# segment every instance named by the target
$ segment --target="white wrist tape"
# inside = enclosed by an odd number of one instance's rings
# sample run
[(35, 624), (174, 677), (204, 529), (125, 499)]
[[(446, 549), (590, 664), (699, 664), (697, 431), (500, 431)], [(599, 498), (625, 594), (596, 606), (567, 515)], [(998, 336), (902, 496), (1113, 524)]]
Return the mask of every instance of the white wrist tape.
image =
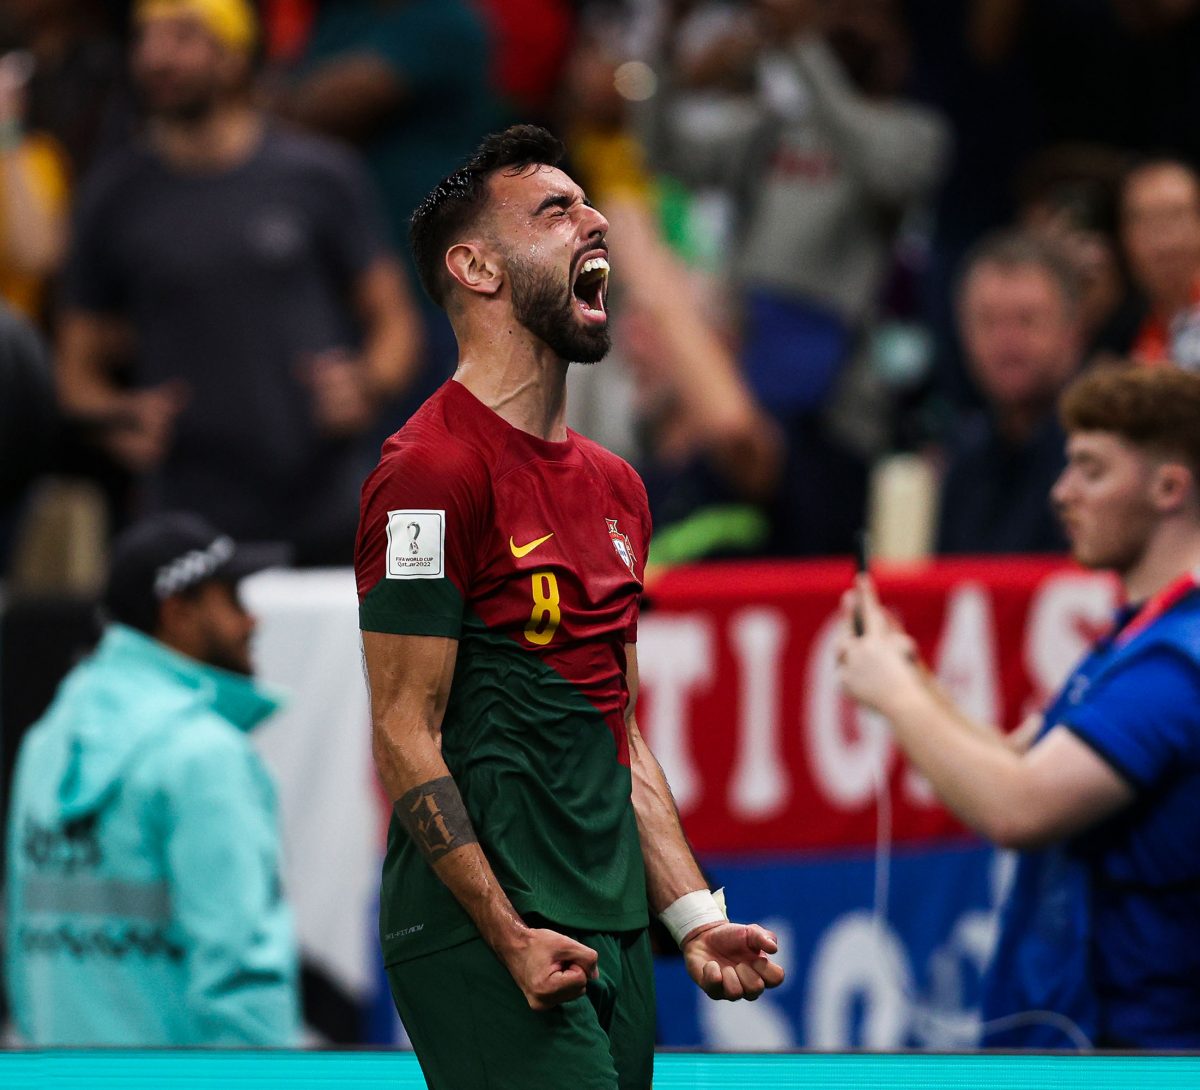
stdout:
[(678, 945), (695, 928), (704, 924), (726, 922), (724, 890), (720, 889), (715, 894), (706, 889), (688, 893), (679, 898), (659, 914), (659, 918)]

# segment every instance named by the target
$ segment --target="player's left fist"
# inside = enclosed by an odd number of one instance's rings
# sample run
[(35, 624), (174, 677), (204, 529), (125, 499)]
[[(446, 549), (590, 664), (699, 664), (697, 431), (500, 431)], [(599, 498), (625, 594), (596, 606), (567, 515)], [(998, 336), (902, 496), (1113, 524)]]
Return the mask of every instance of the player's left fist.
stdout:
[(734, 1001), (741, 999), (753, 1001), (766, 989), (778, 986), (784, 979), (784, 969), (767, 956), (778, 951), (777, 936), (759, 925), (720, 923), (699, 931), (684, 940), (682, 950), (688, 971), (692, 978), (710, 998)]

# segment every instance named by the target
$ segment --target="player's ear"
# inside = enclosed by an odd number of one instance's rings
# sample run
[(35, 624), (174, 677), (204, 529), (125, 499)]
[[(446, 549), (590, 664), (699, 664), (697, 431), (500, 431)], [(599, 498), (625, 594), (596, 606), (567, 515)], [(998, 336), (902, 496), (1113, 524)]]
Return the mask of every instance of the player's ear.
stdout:
[(1195, 487), (1195, 480), (1192, 471), (1184, 464), (1174, 461), (1166, 461), (1157, 466), (1152, 484), (1152, 496), (1155, 508), (1164, 513), (1173, 512), (1183, 505), (1193, 494)]
[(493, 295), (500, 290), (503, 280), (501, 266), (497, 256), (490, 250), (475, 242), (464, 242), (453, 245), (447, 252), (445, 259), (446, 267), (452, 278), (469, 291), (485, 295)]

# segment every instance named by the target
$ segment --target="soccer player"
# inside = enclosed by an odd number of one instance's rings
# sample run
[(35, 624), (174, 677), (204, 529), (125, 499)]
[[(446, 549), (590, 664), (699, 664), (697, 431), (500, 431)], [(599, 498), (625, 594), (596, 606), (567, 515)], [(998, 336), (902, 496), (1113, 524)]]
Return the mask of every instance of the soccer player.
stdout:
[[(851, 695), (890, 719), (900, 745), (952, 811), (989, 840), (1020, 852), (1014, 884), (1002, 913), (999, 940), (984, 988), (985, 1043), (1008, 1047), (1061, 1047), (1086, 1037), (1099, 1047), (1163, 1049), (1200, 1048), (1200, 948), (1194, 931), (1200, 915), (1200, 424), (1200, 376), (1176, 370), (1123, 367), (1091, 371), (1068, 387), (1061, 406), (1069, 462), (1051, 492), (1078, 562), (1115, 571), (1128, 601), (1046, 710), (1009, 736), (970, 721), (951, 704), (913, 661), (912, 642), (885, 616), (866, 577), (847, 597), (840, 647), (842, 683)], [(864, 635), (854, 636), (854, 611), (861, 611)]]
[(381, 937), (393, 995), (432, 1090), (479, 1087), (550, 1090), (649, 1090), (655, 1022), (647, 902), (680, 942), (689, 973), (712, 999), (753, 999), (783, 979), (774, 936), (757, 925), (731, 924), (707, 888), (683, 834), (664, 776), (640, 736), (634, 716), (637, 688), (636, 625), (650, 530), (644, 487), (627, 463), (563, 426), (567, 361), (598, 362), (608, 349), (606, 220), (556, 163), (562, 148), (545, 130), (519, 125), (485, 140), (468, 164), (436, 187), (412, 216), (412, 247), (425, 290), (448, 311), (460, 348), (457, 372), (387, 444), (364, 489), (356, 563), (376, 762), (394, 806), (381, 894)]

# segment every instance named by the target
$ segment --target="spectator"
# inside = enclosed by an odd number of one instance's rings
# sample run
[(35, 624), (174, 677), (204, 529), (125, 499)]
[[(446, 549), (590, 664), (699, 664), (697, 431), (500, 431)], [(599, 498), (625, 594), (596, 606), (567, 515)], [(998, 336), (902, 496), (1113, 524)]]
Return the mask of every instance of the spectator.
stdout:
[(295, 89), (283, 104), (284, 111), (308, 128), (353, 143), (363, 152), (385, 198), (395, 252), (406, 254), (408, 217), (432, 186), (469, 156), (492, 121), (492, 100), (487, 81), (489, 54), (483, 21), (464, 0), (346, 0), (320, 7)]
[(262, 564), (194, 516), (164, 515), (134, 527), (116, 542), (105, 604), (112, 618), (96, 651), (68, 674), (49, 709), (23, 740), (15, 772), (8, 829), (8, 987), (17, 1029), (34, 1046), (292, 1045), (297, 1037), (296, 951), (291, 915), (280, 889), (280, 846), (272, 783), (245, 733), (276, 710), (277, 701), (253, 682), (249, 645), (255, 622), (237, 601), (236, 581)]
[(1151, 311), (1139, 331), (1131, 354), (1145, 363), (1172, 362), (1189, 370), (1200, 368), (1200, 178), (1192, 168), (1179, 161), (1159, 160), (1145, 163), (1129, 173), (1123, 186), (1121, 211), (1123, 239), (1133, 277), (1145, 295)]
[(898, 97), (904, 73), (904, 31), (896, 4), (885, 0), (855, 0), (837, 4), (807, 0), (761, 0), (755, 6), (759, 21), (741, 26), (732, 40), (723, 39), (676, 74), (676, 80), (720, 82), (722, 69), (750, 62), (759, 88), (755, 111), (725, 130), (675, 127), (668, 131), (669, 165), (686, 179), (700, 183), (722, 182), (738, 199), (739, 239), (733, 273), (744, 295), (746, 372), (756, 393), (780, 412), (823, 406), (876, 303), (888, 265), (894, 235), (903, 211), (931, 194), (947, 162), (947, 131), (938, 116)]
[[(490, 51), (482, 17), (467, 0), (343, 0), (319, 7), (305, 57), (298, 68), (296, 86), (279, 104), (283, 113), (316, 132), (352, 143), (362, 154), (383, 196), (392, 249), (403, 257), (411, 274), (407, 233), (409, 217), (428, 191), (467, 158), (495, 120), (495, 99), (488, 82)], [(448, 378), (457, 361), (457, 348), (446, 317), (417, 292), (416, 305), (422, 319), (426, 351), (413, 383), (389, 415), (398, 425)]]
[(563, 113), (576, 175), (594, 203), (604, 209), (612, 229), (614, 261), (624, 272), (620, 280), (622, 318), (617, 329), (617, 349), (626, 374), (606, 368), (573, 368), (567, 383), (591, 398), (593, 412), (582, 414), (589, 437), (613, 425), (615, 382), (632, 376), (640, 410), (639, 428), (646, 450), (639, 460), (657, 533), (649, 562), (655, 566), (708, 556), (762, 552), (767, 548), (771, 525), (762, 508), (777, 491), (783, 454), (780, 429), (747, 388), (739, 366), (713, 317), (711, 303), (694, 272), (665, 244), (660, 227), (660, 186), (645, 168), (643, 151), (625, 123), (624, 102), (617, 90), (620, 58), (611, 54), (612, 25), (586, 26), (566, 75)]
[[(710, 323), (696, 316), (704, 297), (688, 284), (685, 266), (659, 241), (647, 214), (633, 202), (609, 197), (604, 205), (614, 234), (613, 255), (629, 271), (623, 303), (628, 313), (620, 328), (620, 346), (634, 376), (643, 414), (642, 429), (648, 449), (641, 468), (656, 532), (649, 563), (656, 567), (704, 558), (772, 552), (775, 508), (786, 451), (779, 427), (752, 395), (729, 348)], [(675, 285), (674, 291), (661, 291), (664, 282)]]
[(106, 5), (95, 0), (6, 0), (4, 7), (12, 45), (26, 52), (32, 62), (28, 88), (28, 129), (50, 136), (65, 156), (73, 178), (83, 175), (97, 160), (118, 147), (133, 132), (134, 116), (121, 44), (105, 17)]
[(66, 162), (56, 142), (44, 134), (25, 132), (26, 94), (32, 61), (28, 54), (10, 53), (0, 57), (0, 297), (30, 319), (40, 317), (44, 281), (57, 270), (64, 249), (68, 184)]
[[(349, 562), (361, 480), (374, 456), (368, 436), (382, 403), (410, 381), (419, 343), (418, 324), (398, 266), (385, 252), (368, 182), (352, 158), (319, 140), (278, 129), (249, 105), (247, 95), (256, 27), (246, 0), (147, 0), (137, 7), (139, 34), (133, 54), (134, 73), (151, 116), (147, 142), (129, 146), (90, 177), (81, 197), (60, 335), (59, 386), (65, 410), (102, 428), (101, 441), (119, 461), (144, 475), (143, 505), (151, 511), (187, 505), (246, 539), (290, 541), (300, 564)], [(131, 390), (117, 387), (117, 334), (135, 334)]]
[(1022, 170), (1018, 185), (1021, 197), (1018, 217), (1022, 228), (1055, 244), (1074, 269), (1080, 288), (1080, 314), (1085, 346), (1084, 359), (1092, 360), (1097, 356), (1127, 358), (1141, 315), (1125, 276), (1117, 230), (1117, 208), (1121, 182), (1128, 169), (1128, 156), (1112, 149), (1088, 145), (1068, 145), (1050, 148), (1034, 157)]
[(941, 176), (949, 152), (946, 130), (938, 116), (898, 96), (905, 69), (905, 35), (897, 5), (889, 0), (859, 0), (838, 4), (800, 0), (759, 0), (748, 19), (734, 21), (732, 32), (675, 64), (668, 83), (693, 89), (757, 86), (753, 101), (723, 112), (722, 125), (689, 123), (678, 94), (658, 96), (659, 146), (664, 165), (693, 185), (721, 186), (734, 197), (737, 240), (732, 271), (742, 310), (741, 360), (748, 388), (782, 425), (786, 439), (786, 459), (773, 519), (771, 551), (795, 555), (848, 551), (864, 515), (867, 481), (865, 432), (864, 419), (880, 409), (865, 389), (842, 395), (858, 377), (849, 367), (873, 318), (903, 214), (929, 196)]
[(1067, 259), (1051, 244), (1031, 236), (1010, 233), (994, 235), (982, 242), (968, 261), (959, 296), (960, 328), (969, 369), (984, 399), (984, 409), (965, 420), (951, 442), (941, 497), (937, 545), (938, 553), (1064, 552), (1067, 544), (1048, 501), (1049, 491), (1065, 464), (1065, 438), (1054, 412), (1058, 397), (1080, 366), (1081, 332), (1078, 283)]
[[(1194, 162), (1200, 155), (1200, 130), (1194, 121), (1200, 102), (1200, 81), (1195, 60), (1200, 43), (1200, 7), (1195, 0), (971, 0), (957, 4), (913, 3), (906, 5), (914, 40), (914, 93), (946, 114), (953, 126), (957, 155), (938, 202), (926, 274), (926, 308), (936, 341), (936, 398), (962, 405), (971, 395), (954, 336), (953, 283), (967, 253), (983, 234), (1012, 222), (1017, 214), (1013, 167), (1042, 152), (1070, 145), (1088, 145), (1115, 153), (1167, 153)], [(1117, 325), (1108, 327), (1088, 346), (1127, 358), (1138, 314), (1116, 311)], [(1102, 250), (1091, 246), (1089, 277), (1107, 278)]]

